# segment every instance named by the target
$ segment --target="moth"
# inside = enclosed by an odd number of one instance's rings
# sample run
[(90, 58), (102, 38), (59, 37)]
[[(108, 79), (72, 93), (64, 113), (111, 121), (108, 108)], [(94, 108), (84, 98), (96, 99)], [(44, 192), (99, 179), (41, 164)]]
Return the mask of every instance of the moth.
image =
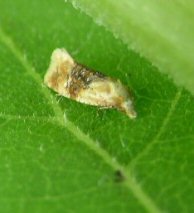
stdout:
[(103, 74), (99, 72), (93, 70), (75, 61), (65, 49), (55, 49), (52, 54), (50, 64), (48, 69), (44, 77), (44, 82), (47, 86), (55, 91), (60, 95), (77, 101), (82, 103), (101, 107), (102, 108), (115, 108), (126, 113), (129, 117), (133, 119), (136, 117), (136, 113), (134, 109), (132, 96), (128, 89), (118, 80), (114, 79)]

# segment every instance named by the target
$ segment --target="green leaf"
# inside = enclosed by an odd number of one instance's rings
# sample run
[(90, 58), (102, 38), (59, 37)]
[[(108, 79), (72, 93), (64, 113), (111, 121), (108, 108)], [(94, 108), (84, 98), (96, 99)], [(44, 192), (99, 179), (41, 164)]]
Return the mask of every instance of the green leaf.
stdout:
[(90, 0), (68, 0), (77, 8), (79, 8), (92, 17), (95, 22), (106, 27), (126, 44), (131, 48), (145, 57), (158, 67), (160, 71), (169, 75), (174, 81), (178, 85), (184, 86), (187, 89), (194, 95), (194, 65), (193, 61), (194, 55), (194, 26), (193, 22), (194, 18), (194, 5), (193, 1), (187, 0), (188, 1), (180, 0), (169, 1), (141, 0), (124, 0), (120, 1), (112, 0), (98, 0), (91, 4)]
[[(193, 97), (184, 90), (176, 87), (166, 76), (162, 74), (147, 61), (126, 47), (120, 40), (115, 39), (112, 34), (96, 24), (86, 15), (74, 9), (72, 5), (63, 1), (41, 0), (28, 1), (20, 0), (13, 1), (8, 0), (0, 2), (0, 104), (0, 184), (0, 212), (8, 213), (17, 212), (119, 212), (193, 212), (193, 181), (194, 177), (193, 166), (194, 112)], [(134, 92), (136, 109), (139, 117), (134, 121), (129, 119), (126, 115), (113, 109), (103, 110), (60, 97), (43, 85), (43, 78), (48, 66), (52, 51), (58, 47), (64, 47), (80, 62), (109, 76), (119, 79)]]

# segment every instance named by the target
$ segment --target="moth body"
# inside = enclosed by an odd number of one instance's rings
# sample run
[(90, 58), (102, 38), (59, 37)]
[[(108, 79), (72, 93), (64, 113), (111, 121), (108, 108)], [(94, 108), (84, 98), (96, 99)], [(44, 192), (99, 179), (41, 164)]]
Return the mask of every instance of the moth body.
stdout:
[(108, 108), (116, 108), (121, 111), (125, 112), (130, 118), (136, 118), (136, 113), (134, 109), (133, 104), (132, 98), (127, 88), (121, 84), (120, 80), (116, 80), (106, 76), (103, 74), (92, 70), (74, 61), (72, 57), (68, 53), (65, 49), (55, 49), (52, 54), (50, 66), (44, 78), (44, 82), (47, 86), (55, 91), (60, 95), (70, 98), (82, 103), (97, 106)]

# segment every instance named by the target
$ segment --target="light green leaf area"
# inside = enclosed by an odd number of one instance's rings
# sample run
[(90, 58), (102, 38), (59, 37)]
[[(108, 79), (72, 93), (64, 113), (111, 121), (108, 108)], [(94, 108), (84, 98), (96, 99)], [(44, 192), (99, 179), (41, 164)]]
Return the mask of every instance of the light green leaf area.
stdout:
[[(7, 213), (38, 212), (85, 212), (194, 212), (193, 201), (194, 193), (193, 188), (194, 172), (193, 168), (194, 156), (194, 109), (193, 98), (185, 91), (176, 87), (165, 75), (160, 73), (147, 61), (128, 49), (122, 42), (116, 39), (110, 32), (94, 23), (92, 19), (72, 7), (72, 5), (63, 1), (41, 0), (26, 1), (22, 0), (0, 0), (1, 11), (0, 16), (0, 180), (0, 212)], [(61, 97), (43, 85), (43, 78), (48, 66), (52, 51), (58, 47), (65, 47), (74, 57), (78, 61), (109, 76), (119, 79), (133, 91), (135, 99), (135, 104), (138, 115), (137, 120), (131, 120), (124, 114), (113, 109), (100, 109), (96, 107), (86, 105)]]
[(125, 43), (130, 48), (136, 51), (149, 60), (158, 67), (160, 71), (167, 74), (178, 86), (182, 85), (194, 95), (194, 65), (193, 61), (194, 55), (194, 4), (193, 0), (175, 0), (171, 1), (165, 0), (161, 0), (157, 1), (153, 0), (100, 0), (96, 1), (91, 4), (91, 0), (66, 0), (72, 2), (75, 8), (80, 9), (92, 17), (95, 22), (106, 27)]

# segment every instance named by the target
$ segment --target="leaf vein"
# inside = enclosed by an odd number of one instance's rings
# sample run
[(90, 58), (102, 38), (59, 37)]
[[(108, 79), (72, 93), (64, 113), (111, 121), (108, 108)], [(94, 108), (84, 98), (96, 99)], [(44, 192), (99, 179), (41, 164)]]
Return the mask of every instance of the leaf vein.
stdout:
[(0, 118), (8, 120), (24, 121), (26, 120), (35, 121), (50, 122), (56, 122), (57, 118), (58, 117), (52, 116), (51, 117), (45, 116), (34, 116), (36, 115), (31, 116), (17, 115), (8, 114), (0, 113)]
[(182, 89), (181, 89), (177, 91), (173, 100), (172, 99), (171, 105), (168, 111), (166, 116), (163, 121), (158, 131), (155, 136), (152, 140), (151, 142), (147, 143), (147, 145), (137, 156), (132, 159), (129, 165), (130, 168), (134, 167), (135, 165), (138, 161), (141, 158), (147, 153), (148, 153), (155, 143), (156, 144), (158, 142), (160, 137), (163, 133), (167, 127), (168, 123), (169, 123), (170, 119), (171, 118), (178, 103), (181, 97), (182, 93)]

